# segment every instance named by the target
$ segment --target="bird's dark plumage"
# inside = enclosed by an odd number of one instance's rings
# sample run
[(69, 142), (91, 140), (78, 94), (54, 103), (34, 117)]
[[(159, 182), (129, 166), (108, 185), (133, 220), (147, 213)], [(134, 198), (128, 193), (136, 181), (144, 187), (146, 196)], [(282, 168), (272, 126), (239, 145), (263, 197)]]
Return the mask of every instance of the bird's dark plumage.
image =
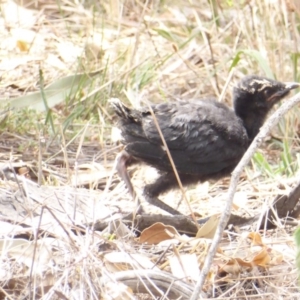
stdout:
[[(181, 180), (183, 184), (187, 184), (212, 179), (217, 179), (230, 174), (237, 164), (258, 132), (271, 108), (291, 90), (299, 86), (299, 83), (283, 83), (262, 77), (256, 76), (245, 76), (233, 90), (233, 98), (234, 110), (223, 104), (216, 101), (197, 100), (189, 102), (185, 101), (158, 104), (151, 107), (169, 150)], [(151, 112), (146, 108), (138, 110), (128, 108), (117, 99), (110, 100), (119, 120), (119, 124), (125, 144), (125, 150), (119, 155), (117, 163), (118, 173), (125, 182), (133, 196), (134, 192), (126, 167), (131, 162), (142, 161), (160, 170), (162, 175), (157, 181), (145, 187), (144, 194), (148, 201), (173, 214), (179, 213), (158, 199), (159, 194), (177, 185), (177, 181), (174, 175), (170, 162)]]

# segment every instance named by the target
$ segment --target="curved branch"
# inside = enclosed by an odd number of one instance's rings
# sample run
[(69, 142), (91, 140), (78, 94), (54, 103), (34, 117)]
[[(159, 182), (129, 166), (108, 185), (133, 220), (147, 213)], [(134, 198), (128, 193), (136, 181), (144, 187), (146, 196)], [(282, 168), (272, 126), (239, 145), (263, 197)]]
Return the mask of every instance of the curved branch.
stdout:
[(213, 258), (216, 253), (218, 245), (220, 241), (224, 230), (227, 224), (231, 214), (231, 209), (233, 201), (233, 197), (235, 193), (239, 178), (244, 168), (249, 162), (251, 158), (256, 150), (260, 145), (264, 139), (270, 132), (273, 127), (278, 123), (281, 117), (299, 103), (300, 103), (300, 93), (299, 93), (287, 100), (286, 100), (284, 104), (277, 110), (271, 116), (266, 122), (244, 155), (239, 163), (234, 170), (231, 177), (230, 185), (228, 191), (227, 203), (221, 216), (219, 224), (211, 245), (209, 253), (207, 256), (201, 273), (199, 279), (196, 284), (195, 289), (192, 295), (191, 300), (197, 300), (202, 289), (205, 280), (210, 269)]

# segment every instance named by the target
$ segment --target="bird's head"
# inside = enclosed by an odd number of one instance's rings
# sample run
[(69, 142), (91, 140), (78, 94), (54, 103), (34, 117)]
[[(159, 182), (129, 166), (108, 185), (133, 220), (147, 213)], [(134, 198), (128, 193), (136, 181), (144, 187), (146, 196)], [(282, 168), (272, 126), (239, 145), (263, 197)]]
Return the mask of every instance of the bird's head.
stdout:
[(300, 84), (295, 82), (281, 82), (263, 77), (252, 75), (251, 76), (247, 76), (242, 79), (233, 90), (233, 99), (234, 109), (236, 113), (243, 121), (248, 133), (250, 139), (253, 139), (262, 125), (268, 113), (272, 107), (287, 95), (293, 89), (298, 88)]
[(279, 101), (287, 95), (288, 95), (291, 90), (296, 88), (300, 86), (300, 84), (295, 82), (281, 82), (263, 77), (252, 75), (243, 78), (234, 89), (233, 94), (234, 103), (234, 107), (236, 112), (242, 110), (249, 110), (255, 112), (259, 114), (264, 112), (266, 113)]

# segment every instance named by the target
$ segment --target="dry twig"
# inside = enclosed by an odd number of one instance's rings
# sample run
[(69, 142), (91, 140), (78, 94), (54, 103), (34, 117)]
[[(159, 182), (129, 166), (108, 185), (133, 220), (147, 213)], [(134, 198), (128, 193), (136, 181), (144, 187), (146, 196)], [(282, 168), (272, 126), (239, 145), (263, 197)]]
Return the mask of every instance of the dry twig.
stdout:
[(209, 253), (206, 258), (202, 271), (192, 296), (190, 300), (196, 300), (199, 298), (199, 294), (202, 289), (205, 280), (207, 275), (208, 275), (213, 258), (216, 253), (218, 245), (221, 239), (224, 230), (227, 224), (231, 214), (233, 199), (240, 176), (244, 168), (249, 162), (251, 158), (256, 150), (260, 145), (264, 139), (270, 132), (273, 127), (278, 123), (281, 117), (299, 103), (300, 103), (300, 92), (285, 102), (267, 121), (261, 129), (259, 133), (254, 140), (233, 172), (231, 178), (230, 185), (228, 191), (228, 197), (226, 205), (220, 219), (220, 222), (213, 240)]

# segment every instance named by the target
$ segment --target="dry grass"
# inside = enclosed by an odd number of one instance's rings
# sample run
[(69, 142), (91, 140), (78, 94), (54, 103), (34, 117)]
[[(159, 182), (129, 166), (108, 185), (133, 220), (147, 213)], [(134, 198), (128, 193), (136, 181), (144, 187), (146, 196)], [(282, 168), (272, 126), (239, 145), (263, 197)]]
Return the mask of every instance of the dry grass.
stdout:
[[(215, 96), (230, 105), (232, 85), (245, 74), (259, 74), (274, 77), (283, 81), (299, 81), (298, 66), (299, 48), (299, 13), (291, 11), (293, 1), (274, 0), (230, 1), (192, 1), (124, 0), (73, 2), (32, 1), (6, 2), (1, 4), (0, 31), (0, 88), (1, 98), (10, 99), (43, 89), (42, 80), (45, 86), (68, 75), (99, 71), (88, 86), (77, 86), (77, 93), (47, 113), (16, 110), (8, 113), (0, 123), (2, 130), (0, 148), (2, 176), (0, 182), (2, 223), (1, 240), (0, 297), (4, 299), (129, 299), (156, 299), (155, 296), (135, 295), (129, 288), (113, 280), (118, 271), (148, 269), (173, 273), (171, 259), (182, 260), (185, 253), (200, 266), (208, 251), (209, 241), (180, 240), (175, 246), (163, 245), (149, 246), (138, 243), (130, 230), (114, 222), (119, 214), (130, 212), (135, 208), (123, 185), (114, 174), (109, 189), (107, 183), (113, 167), (113, 159), (120, 148), (111, 140), (113, 119), (106, 99), (117, 96), (135, 106), (142, 105), (144, 100), (157, 102)], [(205, 287), (207, 296), (222, 299), (299, 299), (294, 247), (291, 235), (293, 228), (279, 224), (277, 230), (262, 233), (264, 243), (274, 259), (266, 268), (255, 265), (252, 269), (229, 270), (225, 278), (218, 278), (220, 267), (233, 256), (250, 260), (256, 245), (249, 245), (243, 236), (257, 228), (243, 228), (237, 233), (227, 232), (220, 247), (224, 252), (216, 258)], [(287, 115), (261, 152), (269, 165), (257, 157), (246, 171), (238, 189), (236, 204), (239, 213), (248, 216), (260, 211), (279, 193), (287, 193), (296, 180), (299, 162), (298, 151), (299, 108)], [(187, 194), (193, 208), (204, 216), (221, 212), (228, 184), (228, 178), (214, 183), (205, 183), (188, 189)], [(151, 181), (154, 175), (149, 168), (134, 168), (132, 172), (134, 185), (139, 193), (147, 180)], [(163, 199), (173, 206), (182, 196), (177, 192), (171, 192)], [(93, 231), (94, 224), (112, 220), (106, 229)], [(192, 285), (195, 279), (186, 268), (190, 278), (182, 281)], [(187, 209), (181, 204), (180, 211), (187, 213)], [(157, 213), (152, 207), (145, 205), (147, 209)], [(39, 188), (33, 181), (44, 184)]]

